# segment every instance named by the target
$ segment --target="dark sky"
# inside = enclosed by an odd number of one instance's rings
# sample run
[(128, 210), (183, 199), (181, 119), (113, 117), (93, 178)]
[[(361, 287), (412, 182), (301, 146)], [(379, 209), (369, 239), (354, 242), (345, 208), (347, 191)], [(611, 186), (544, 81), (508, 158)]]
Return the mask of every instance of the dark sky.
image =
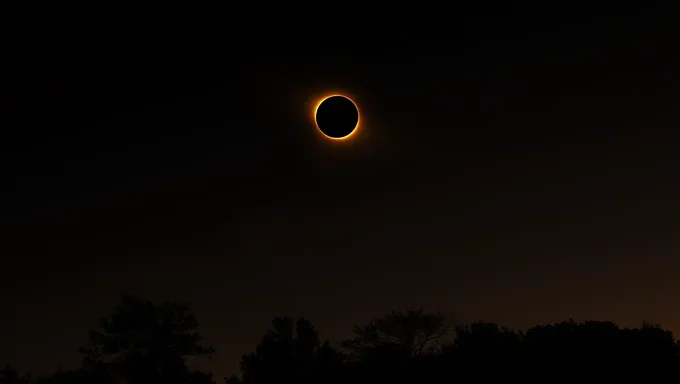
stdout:
[[(356, 323), (396, 308), (420, 305), (457, 314), (458, 319), (492, 320), (519, 327), (569, 318), (613, 320), (631, 326), (648, 319), (680, 332), (680, 312), (677, 308), (680, 237), (680, 153), (677, 140), (680, 64), (672, 13), (653, 9), (508, 9), (355, 10), (347, 11), (280, 10), (270, 16), (205, 13), (201, 18), (78, 22), (33, 20), (5, 25), (0, 103), (2, 166), (0, 360), (39, 373), (78, 365), (77, 349), (101, 317), (109, 314), (125, 292), (158, 301), (179, 299), (193, 302), (206, 338), (219, 352), (211, 362), (196, 365), (220, 376), (237, 372), (240, 355), (253, 350), (274, 315), (307, 316), (327, 339), (340, 340)], [(354, 139), (335, 143), (322, 138), (309, 121), (309, 103), (333, 89), (352, 94), (362, 110), (362, 130)]]

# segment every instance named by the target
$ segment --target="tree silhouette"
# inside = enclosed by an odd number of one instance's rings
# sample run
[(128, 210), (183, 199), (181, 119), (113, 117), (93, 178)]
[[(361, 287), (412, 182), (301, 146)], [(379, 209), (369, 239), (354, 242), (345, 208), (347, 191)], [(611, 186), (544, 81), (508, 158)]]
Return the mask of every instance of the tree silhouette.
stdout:
[(509, 377), (522, 371), (522, 365), (524, 358), (522, 340), (522, 333), (494, 323), (480, 322), (474, 322), (467, 325), (456, 325), (453, 344), (444, 345), (438, 357), (438, 369), (441, 371), (440, 375), (454, 380), (454, 375), (468, 375), (473, 374), (480, 379), (495, 375), (501, 374), (505, 377)]
[(80, 350), (85, 354), (84, 367), (88, 372), (106, 372), (114, 382), (123, 382), (131, 384), (142, 383), (211, 383), (210, 375), (190, 371), (186, 364), (186, 357), (191, 356), (211, 355), (213, 349), (202, 345), (202, 338), (198, 332), (198, 322), (195, 316), (190, 313), (190, 306), (185, 303), (172, 302), (156, 305), (149, 301), (125, 295), (113, 315), (101, 321), (101, 330), (90, 332), (90, 345)]
[(280, 317), (272, 320), (272, 328), (268, 330), (257, 347), (255, 352), (243, 356), (241, 363), (242, 378), (233, 377), (226, 378), (226, 382), (230, 384), (242, 383), (249, 384), (258, 384), (286, 382), (304, 383), (321, 382), (328, 383), (339, 382), (341, 375), (342, 356), (330, 346), (328, 341), (321, 343), (317, 331), (308, 320), (301, 318), (295, 322), (290, 318)]
[(449, 332), (453, 324), (448, 317), (441, 313), (428, 313), (421, 308), (415, 308), (402, 311), (395, 311), (381, 318), (373, 319), (362, 325), (355, 326), (353, 331), (354, 336), (342, 343), (343, 347), (349, 350), (351, 354), (358, 357), (379, 349), (399, 351), (410, 357), (417, 357), (429, 353), (434, 353), (441, 347), (440, 342)]
[[(622, 328), (612, 322), (600, 321), (577, 322), (573, 320), (535, 326), (525, 331), (510, 329), (494, 323), (477, 322), (454, 326), (447, 316), (418, 309), (396, 311), (354, 327), (354, 336), (342, 343), (347, 355), (335, 350), (328, 341), (321, 342), (316, 328), (307, 319), (275, 318), (253, 353), (245, 354), (241, 360), (241, 375), (225, 378), (226, 384), (265, 384), (287, 382), (299, 384), (425, 383), (454, 382), (463, 378), (545, 381), (599, 379), (608, 381), (636, 379), (651, 382), (666, 380), (680, 368), (680, 346), (671, 332), (658, 325), (644, 323), (638, 328)], [(197, 321), (188, 304), (174, 302), (157, 305), (145, 300), (125, 295), (113, 315), (102, 320), (101, 329), (90, 333), (91, 344), (82, 350), (85, 355), (82, 368), (70, 371), (61, 370), (48, 377), (33, 381), (8, 366), (0, 372), (0, 384), (212, 384), (212, 375), (188, 369), (187, 356), (211, 355), (212, 349), (203, 345)]]
[(649, 369), (660, 370), (668, 370), (674, 368), (674, 363), (677, 364), (680, 357), (680, 346), (673, 336), (672, 332), (665, 329), (659, 325), (655, 325), (648, 323), (643, 323), (641, 327), (636, 329), (626, 329), (624, 335), (627, 347), (624, 352), (631, 360), (633, 359), (640, 365)]
[(0, 371), (0, 384), (27, 384), (31, 382), (30, 377), (27, 373), (22, 377), (17, 370), (13, 368), (9, 365), (7, 365), (2, 369)]
[(568, 366), (574, 375), (585, 372), (611, 377), (618, 375), (621, 379), (633, 373), (649, 375), (654, 374), (667, 375), (672, 367), (678, 367), (680, 354), (680, 350), (670, 331), (665, 330), (659, 326), (644, 325), (640, 328), (634, 329), (620, 328), (612, 322), (596, 321), (577, 322), (570, 320), (549, 325), (537, 326), (527, 330), (525, 337), (526, 348), (532, 360), (550, 369), (563, 370)]
[(51, 375), (52, 376), (38, 379), (36, 384), (85, 384), (104, 383), (102, 384), (114, 383), (113, 378), (106, 372), (100, 369), (96, 370), (87, 370), (83, 369), (75, 370), (60, 370)]
[(342, 346), (349, 351), (351, 362), (346, 368), (351, 371), (351, 375), (362, 382), (390, 381), (388, 382), (418, 380), (417, 372), (422, 371), (421, 367), (427, 364), (428, 358), (438, 353), (442, 345), (441, 341), (449, 332), (453, 324), (448, 317), (441, 313), (429, 313), (421, 308), (398, 310), (379, 318), (373, 319), (362, 325), (354, 326), (353, 337), (342, 342)]

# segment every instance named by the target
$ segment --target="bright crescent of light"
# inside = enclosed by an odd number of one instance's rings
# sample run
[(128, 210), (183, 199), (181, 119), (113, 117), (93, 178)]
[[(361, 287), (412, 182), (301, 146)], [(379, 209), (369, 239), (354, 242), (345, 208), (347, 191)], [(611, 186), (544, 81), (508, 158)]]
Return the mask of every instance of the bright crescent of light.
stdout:
[[(361, 119), (361, 115), (360, 110), (356, 102), (350, 97), (346, 95), (338, 93), (333, 93), (324, 96), (318, 99), (314, 106), (312, 113), (312, 117), (315, 125), (318, 131), (325, 137), (332, 140), (341, 141), (346, 140), (356, 133), (360, 125)], [(350, 101), (355, 107), (357, 111), (357, 122), (355, 126), (351, 132), (347, 135), (342, 137), (331, 137), (327, 135), (320, 129), (316, 119), (318, 109), (321, 104), (327, 99), (335, 96), (342, 97)]]

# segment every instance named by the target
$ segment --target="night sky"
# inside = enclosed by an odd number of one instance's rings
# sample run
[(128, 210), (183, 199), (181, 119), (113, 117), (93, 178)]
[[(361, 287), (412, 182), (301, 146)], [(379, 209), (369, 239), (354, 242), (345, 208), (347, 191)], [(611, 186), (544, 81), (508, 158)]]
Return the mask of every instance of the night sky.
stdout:
[[(275, 315), (307, 316), (326, 338), (336, 341), (348, 335), (352, 325), (397, 308), (419, 306), (453, 313), (459, 321), (488, 320), (519, 327), (571, 318), (609, 320), (631, 326), (647, 320), (680, 332), (677, 277), (680, 269), (680, 153), (678, 146), (680, 58), (673, 14), (664, 10), (466, 9), (448, 9), (301, 10), (271, 11), (272, 16), (236, 15), (180, 19), (59, 22), (34, 19), (5, 26), (0, 106), (2, 187), (0, 207), (0, 361), (40, 374), (79, 365), (78, 347), (87, 343), (87, 335), (127, 292), (157, 301), (192, 301), (206, 339), (218, 351), (212, 361), (195, 363), (220, 377), (237, 372), (240, 355), (252, 351)], [(310, 105), (333, 91), (353, 96), (361, 111), (361, 130), (348, 141), (324, 139), (310, 120)]]

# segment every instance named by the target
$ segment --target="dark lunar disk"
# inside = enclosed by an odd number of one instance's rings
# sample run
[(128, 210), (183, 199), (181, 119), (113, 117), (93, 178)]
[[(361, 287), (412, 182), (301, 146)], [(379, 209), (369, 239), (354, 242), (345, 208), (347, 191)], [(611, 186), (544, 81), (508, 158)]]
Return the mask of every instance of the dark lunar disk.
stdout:
[(337, 139), (345, 137), (352, 133), (357, 126), (359, 118), (359, 113), (357, 108), (351, 100), (342, 96), (333, 96), (324, 100), (319, 106), (316, 112), (316, 122), (319, 129), (328, 137)]

